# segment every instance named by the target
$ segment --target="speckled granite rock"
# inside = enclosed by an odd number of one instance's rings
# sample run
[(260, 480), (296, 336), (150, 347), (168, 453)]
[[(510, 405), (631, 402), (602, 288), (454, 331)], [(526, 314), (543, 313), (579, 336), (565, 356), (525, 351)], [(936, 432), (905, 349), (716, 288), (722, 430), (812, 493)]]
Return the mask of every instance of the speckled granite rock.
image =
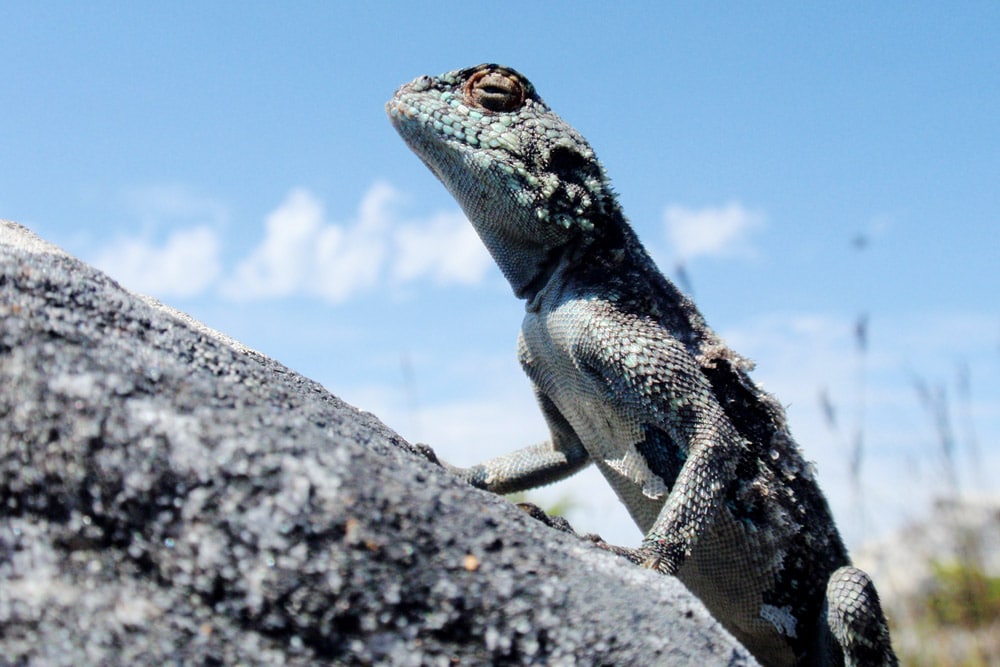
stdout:
[(755, 663), (678, 582), (634, 567), (569, 535), (545, 527), (502, 499), (468, 488), (447, 476), (372, 416), (348, 406), (317, 384), (150, 299), (136, 295), (13, 223), (0, 223), (0, 664), (89, 665), (190, 664), (594, 664), (747, 665)]

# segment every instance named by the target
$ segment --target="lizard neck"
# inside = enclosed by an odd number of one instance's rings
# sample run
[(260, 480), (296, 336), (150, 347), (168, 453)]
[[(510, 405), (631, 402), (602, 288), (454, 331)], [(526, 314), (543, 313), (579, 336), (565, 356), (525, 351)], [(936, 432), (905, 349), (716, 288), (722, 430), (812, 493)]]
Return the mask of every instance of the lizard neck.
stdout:
[[(590, 291), (586, 282), (579, 280), (580, 274), (579, 267), (586, 262), (588, 253), (582, 248), (575, 246), (563, 246), (556, 252), (551, 253), (549, 258), (532, 281), (516, 294), (526, 300), (525, 307), (528, 312), (541, 312), (544, 303), (552, 305), (565, 295)], [(598, 292), (599, 284), (595, 282), (593, 291)]]
[(562, 247), (551, 252), (533, 279), (521, 288), (514, 291), (516, 296), (526, 300), (526, 311), (537, 312), (544, 295), (549, 292), (549, 288), (556, 282), (554, 278), (567, 264), (567, 247)]
[[(596, 291), (606, 290), (608, 276), (628, 274), (644, 275), (641, 267), (652, 267), (652, 261), (624, 217), (613, 198), (608, 213), (595, 220), (587, 233), (577, 235), (561, 245), (551, 248), (531, 280), (515, 291), (517, 296), (526, 300), (526, 310), (537, 311), (545, 297), (556, 287), (562, 288), (572, 283), (578, 289), (586, 291), (589, 282)], [(627, 286), (641, 290), (641, 285)]]

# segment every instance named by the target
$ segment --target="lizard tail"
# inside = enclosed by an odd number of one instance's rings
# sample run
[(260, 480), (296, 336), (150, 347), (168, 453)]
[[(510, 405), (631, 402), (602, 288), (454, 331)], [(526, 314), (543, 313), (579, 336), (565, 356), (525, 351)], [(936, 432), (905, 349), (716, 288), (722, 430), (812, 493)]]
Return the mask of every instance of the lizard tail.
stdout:
[[(829, 640), (827, 644), (831, 654), (842, 653), (844, 667), (897, 667), (898, 661), (891, 647), (888, 626), (875, 588), (867, 573), (855, 567), (846, 566), (835, 570), (829, 579), (826, 592), (824, 617)], [(841, 664), (834, 659), (830, 664)]]

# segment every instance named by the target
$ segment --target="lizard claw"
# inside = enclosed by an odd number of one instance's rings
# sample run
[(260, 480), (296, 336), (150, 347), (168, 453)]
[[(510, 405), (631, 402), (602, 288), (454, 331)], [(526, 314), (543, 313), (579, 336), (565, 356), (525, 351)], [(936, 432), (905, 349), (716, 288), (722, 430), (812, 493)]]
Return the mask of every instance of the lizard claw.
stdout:
[(680, 568), (680, 564), (683, 560), (683, 551), (678, 547), (656, 541), (644, 543), (637, 551), (642, 558), (640, 565), (645, 568), (664, 574), (675, 576)]
[(662, 574), (673, 574), (672, 569), (667, 561), (659, 555), (654, 554), (646, 557), (640, 564), (644, 569), (650, 569)]

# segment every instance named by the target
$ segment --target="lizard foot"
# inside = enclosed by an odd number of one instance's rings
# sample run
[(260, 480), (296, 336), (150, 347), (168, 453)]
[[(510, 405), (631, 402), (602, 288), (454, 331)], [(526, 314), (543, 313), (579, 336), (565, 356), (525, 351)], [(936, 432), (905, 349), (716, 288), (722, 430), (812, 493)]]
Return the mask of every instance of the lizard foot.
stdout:
[(592, 542), (600, 548), (620, 556), (641, 567), (654, 570), (662, 574), (675, 574), (676, 569), (671, 567), (669, 560), (653, 550), (645, 547), (631, 548), (613, 545), (606, 542), (597, 535), (588, 535)]
[(586, 536), (599, 548), (624, 558), (637, 565), (643, 565), (643, 557), (638, 549), (634, 549), (610, 544), (606, 542), (597, 535), (590, 534)]
[(430, 462), (439, 466), (453, 475), (467, 482), (477, 488), (483, 489), (487, 488), (486, 470), (482, 466), (473, 466), (469, 468), (464, 468), (452, 465), (438, 458), (435, 452), (430, 446), (423, 443), (407, 443), (411, 451), (425, 458)]
[(526, 502), (521, 502), (516, 505), (533, 518), (552, 528), (575, 535), (576, 534), (567, 520), (562, 517), (549, 515), (537, 505)]
[(422, 456), (432, 463), (439, 465), (443, 464), (438, 458), (435, 452), (430, 446), (423, 443), (410, 443), (410, 449), (417, 454)]

